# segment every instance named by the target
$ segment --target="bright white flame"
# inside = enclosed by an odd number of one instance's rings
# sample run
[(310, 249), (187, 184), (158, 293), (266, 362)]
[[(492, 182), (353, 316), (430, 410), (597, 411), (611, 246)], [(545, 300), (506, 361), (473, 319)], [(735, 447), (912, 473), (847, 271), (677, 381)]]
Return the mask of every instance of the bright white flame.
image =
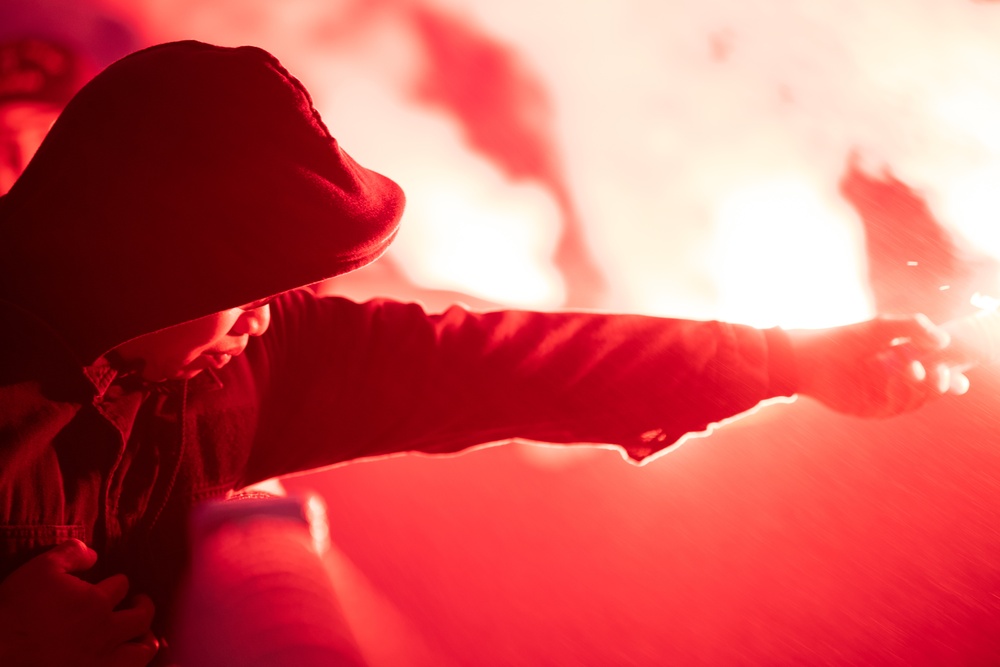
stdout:
[(1000, 159), (997, 163), (956, 174), (953, 180), (943, 192), (941, 207), (943, 217), (982, 251), (1000, 258)]
[[(398, 238), (389, 253), (413, 282), (423, 287), (456, 291), (503, 305), (533, 308), (555, 308), (564, 301), (564, 283), (551, 261), (562, 222), (554, 197), (533, 183), (510, 181), (493, 163), (467, 148), (456, 122), (442, 113), (414, 105), (382, 83), (340, 72), (337, 94), (321, 100), (323, 115), (334, 118), (350, 139), (343, 142), (345, 149), (361, 162), (393, 177), (403, 188), (408, 199)], [(368, 105), (351, 104), (355, 99), (365, 99)]]
[(401, 233), (394, 256), (401, 258), (408, 274), (419, 284), (458, 290), (498, 303), (536, 307), (557, 307), (563, 299), (562, 282), (550, 263), (559, 217), (554, 202), (538, 186), (509, 183), (483, 161), (471, 171), (489, 172), (469, 177), (470, 170), (472, 157), (451, 154), (451, 165), (440, 164), (432, 177), (415, 188), (409, 199), (406, 225)]
[[(306, 83), (335, 134), (360, 162), (396, 177), (412, 197), (397, 255), (413, 279), (506, 302), (536, 306), (559, 305), (560, 282), (542, 286), (552, 270), (544, 236), (512, 263), (502, 260), (494, 202), (509, 185), (515, 198), (524, 191), (490, 175), (491, 183), (472, 193), (434, 193), (426, 188), (465, 188), (465, 166), (476, 161), (455, 133), (429, 132), (405, 92), (426, 64), (408, 17), (415, 6), (460, 17), (512, 49), (541, 77), (556, 114), (555, 134), (578, 209), (616, 299), (615, 308), (691, 317), (736, 317), (752, 321), (822, 321), (822, 316), (803, 317), (809, 302), (824, 301), (816, 310), (857, 314), (868, 309), (834, 303), (864, 303), (857, 273), (844, 266), (833, 274), (849, 276), (839, 296), (815, 287), (816, 280), (798, 277), (803, 293), (791, 293), (791, 271), (777, 271), (785, 256), (747, 265), (734, 241), (712, 239), (711, 210), (750, 179), (769, 181), (790, 172), (833, 189), (850, 155), (860, 153), (926, 195), (936, 214), (946, 212), (938, 204), (947, 197), (953, 209), (946, 218), (984, 249), (1000, 257), (1000, 225), (995, 224), (1000, 188), (988, 188), (989, 178), (963, 184), (956, 176), (1000, 158), (1000, 78), (995, 75), (1000, 14), (996, 3), (923, 0), (705, 0), (701, 2), (572, 2), (572, 27), (567, 29), (567, 3), (526, 0), (422, 0), (376, 3), (359, 0), (101, 0), (136, 20), (154, 41), (191, 38), (230, 44), (258, 44), (273, 51)], [(483, 234), (464, 243), (476, 266), (430, 265), (432, 259), (417, 260), (416, 250), (433, 244), (408, 240), (426, 225), (433, 234), (438, 209), (474, 224)], [(815, 252), (816, 242), (799, 234), (803, 247), (789, 250), (814, 272), (827, 255)], [(760, 313), (762, 284), (773, 291), (795, 309), (789, 314), (773, 303)], [(732, 254), (723, 276), (712, 276), (705, 256)], [(536, 220), (548, 220), (535, 192), (521, 206)], [(392, 89), (392, 95), (365, 95), (352, 78)], [(828, 209), (812, 223), (827, 228), (839, 203), (831, 195)], [(741, 232), (755, 238), (771, 229), (773, 213), (767, 213), (762, 230)], [(749, 268), (779, 273), (755, 281)], [(843, 215), (844, 234), (853, 234), (851, 217)], [(719, 312), (713, 288), (727, 301)], [(426, 206), (413, 199), (426, 190)], [(594, 49), (595, 33), (606, 48)], [(437, 147), (429, 137), (446, 137)]]
[[(1000, 92), (994, 84), (993, 89), (983, 86), (981, 81), (972, 80), (931, 100), (932, 104), (932, 111), (945, 128), (955, 133), (956, 137), (967, 137), (976, 142), (980, 147), (995, 151), (1000, 151), (1000, 126), (995, 122), (1000, 115), (1000, 100), (997, 96)], [(981, 62), (989, 62), (996, 55), (989, 53), (981, 53)]]
[(859, 239), (852, 235), (844, 221), (832, 213), (833, 207), (807, 184), (798, 180), (785, 179), (770, 181), (736, 191), (724, 199), (717, 210), (716, 245), (713, 270), (720, 295), (720, 314), (723, 319), (760, 326), (825, 327), (863, 319), (872, 314), (872, 305), (863, 284), (863, 268), (860, 263)]

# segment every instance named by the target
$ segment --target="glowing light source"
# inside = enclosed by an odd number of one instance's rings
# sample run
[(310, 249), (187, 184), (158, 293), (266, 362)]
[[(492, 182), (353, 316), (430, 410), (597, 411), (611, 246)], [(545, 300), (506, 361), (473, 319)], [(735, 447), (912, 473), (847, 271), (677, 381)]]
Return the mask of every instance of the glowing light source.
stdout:
[(399, 171), (408, 199), (406, 217), (392, 252), (413, 282), (426, 287), (459, 291), (502, 304), (526, 307), (559, 307), (564, 297), (563, 282), (551, 262), (561, 223), (559, 211), (554, 199), (541, 187), (532, 183), (511, 181), (493, 164), (466, 149), (453, 122), (429, 112), (413, 112), (406, 116), (424, 150), (417, 151), (421, 161)]
[(822, 327), (863, 319), (871, 314), (872, 309), (864, 283), (861, 241), (833, 211), (838, 209), (805, 182), (787, 178), (762, 183), (733, 192), (722, 201), (716, 212), (716, 235), (713, 274), (717, 276), (721, 316), (725, 319), (761, 326)]
[(1000, 160), (996, 163), (984, 166), (977, 169), (954, 174), (952, 179), (944, 191), (941, 204), (945, 219), (957, 229), (980, 250), (1000, 259), (1000, 176)]

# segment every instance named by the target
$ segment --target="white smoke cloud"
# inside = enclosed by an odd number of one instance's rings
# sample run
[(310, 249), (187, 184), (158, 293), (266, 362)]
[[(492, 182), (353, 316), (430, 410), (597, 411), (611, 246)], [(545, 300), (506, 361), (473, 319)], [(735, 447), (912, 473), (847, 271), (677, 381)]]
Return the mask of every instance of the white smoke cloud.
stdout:
[[(769, 210), (783, 220), (784, 202), (756, 202), (752, 216), (741, 222), (731, 203), (742, 192), (781, 192), (775, 185), (794, 180), (824, 214), (803, 212), (798, 238), (829, 237), (829, 225), (841, 225), (840, 242), (826, 245), (824, 262), (803, 263), (799, 255), (817, 250), (758, 243), (756, 261), (786, 272), (804, 291), (828, 292), (831, 280), (844, 284), (842, 304), (826, 299), (827, 316), (846, 321), (869, 314), (863, 293), (862, 237), (854, 212), (840, 199), (836, 186), (853, 151), (864, 165), (886, 166), (925, 196), (935, 213), (974, 240), (984, 237), (977, 230), (1000, 215), (994, 176), (1000, 166), (1000, 43), (1000, 5), (924, 0), (701, 0), (697, 1), (427, 0), (426, 5), (464, 18), (494, 38), (510, 45), (541, 78), (553, 102), (557, 145), (590, 242), (612, 287), (612, 307), (675, 315), (748, 319), (755, 307), (786, 325), (802, 324), (803, 304), (770, 290), (749, 271), (718, 271), (717, 259), (731, 244), (719, 236), (734, 224), (755, 227), (764, 236), (781, 232), (769, 223)], [(368, 3), (295, 1), (118, 2), (159, 40), (192, 37), (224, 43), (256, 43), (272, 50), (305, 81), (342, 142), (362, 159), (399, 151), (394, 177), (428, 190), (458, 188), (482, 165), (459, 140), (440, 140), (432, 172), (409, 154), (427, 147), (407, 144), (436, 123), (426, 110), (406, 112), (402, 92), (423, 63), (399, 11), (420, 3), (386, 0)], [(544, 255), (551, 238), (551, 202), (482, 168), (488, 183), (463, 200), (482, 209), (481, 220), (505, 210), (541, 230), (516, 257), (494, 243), (468, 248), (470, 264), (482, 270), (516, 261), (541, 280), (554, 274)], [(398, 254), (408, 274), (434, 288), (462, 284), (462, 271), (448, 275), (422, 268), (414, 244)], [(416, 205), (406, 219), (413, 233), (441, 234), (432, 208)], [(372, 97), (338, 94), (358, 76), (391, 93)], [(534, 304), (549, 305), (558, 300), (559, 284), (536, 292)], [(498, 291), (488, 295), (500, 301), (531, 303), (531, 296)], [(468, 278), (465, 288), (484, 294), (483, 285), (497, 280)], [(373, 108), (395, 94), (398, 104), (387, 111)]]

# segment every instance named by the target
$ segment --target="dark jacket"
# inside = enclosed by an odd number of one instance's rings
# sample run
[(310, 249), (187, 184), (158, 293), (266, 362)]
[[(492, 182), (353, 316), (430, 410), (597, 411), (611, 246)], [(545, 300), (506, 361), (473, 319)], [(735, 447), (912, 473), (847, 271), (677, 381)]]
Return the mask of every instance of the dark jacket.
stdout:
[(102, 362), (81, 370), (57, 335), (14, 308), (2, 309), (2, 329), (10, 337), (0, 354), (0, 577), (47, 546), (69, 537), (79, 537), (100, 553), (98, 577), (122, 570), (137, 590), (149, 592), (165, 615), (184, 563), (186, 519), (193, 504), (269, 477), (392, 452), (447, 452), (515, 437), (558, 443), (616, 443), (638, 461), (690, 433), (794, 389), (785, 335), (732, 325), (635, 316), (507, 311), (477, 314), (456, 307), (440, 315), (427, 315), (420, 306), (379, 300), (362, 304), (295, 291), (274, 302), (271, 328), (228, 366), (187, 380), (148, 386)]
[[(397, 451), (447, 452), (514, 437), (544, 441), (614, 443), (639, 461), (688, 433), (796, 388), (788, 340), (781, 331), (634, 316), (509, 311), (477, 314), (458, 308), (430, 316), (417, 305), (378, 301), (362, 304), (291, 290), (356, 268), (379, 257), (396, 233), (404, 197), (393, 182), (356, 164), (330, 135), (303, 88), (272, 56), (256, 48), (229, 49), (184, 41), (146, 49), (107, 68), (70, 102), (21, 178), (0, 202), (0, 578), (45, 548), (72, 536), (83, 540), (100, 554), (94, 579), (124, 571), (136, 591), (150, 594), (165, 620), (186, 558), (186, 523), (192, 505), (269, 477)], [(141, 335), (276, 294), (269, 331), (218, 372), (206, 371), (190, 380), (146, 385), (130, 370), (113, 366), (113, 348)]]

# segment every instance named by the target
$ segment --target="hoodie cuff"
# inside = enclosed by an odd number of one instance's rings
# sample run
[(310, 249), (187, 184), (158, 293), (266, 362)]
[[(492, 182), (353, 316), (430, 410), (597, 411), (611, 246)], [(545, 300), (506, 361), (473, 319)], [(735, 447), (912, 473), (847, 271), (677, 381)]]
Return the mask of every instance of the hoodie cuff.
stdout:
[(767, 366), (769, 381), (769, 392), (771, 396), (791, 396), (798, 391), (798, 371), (790, 339), (787, 333), (779, 327), (763, 330), (767, 347)]

